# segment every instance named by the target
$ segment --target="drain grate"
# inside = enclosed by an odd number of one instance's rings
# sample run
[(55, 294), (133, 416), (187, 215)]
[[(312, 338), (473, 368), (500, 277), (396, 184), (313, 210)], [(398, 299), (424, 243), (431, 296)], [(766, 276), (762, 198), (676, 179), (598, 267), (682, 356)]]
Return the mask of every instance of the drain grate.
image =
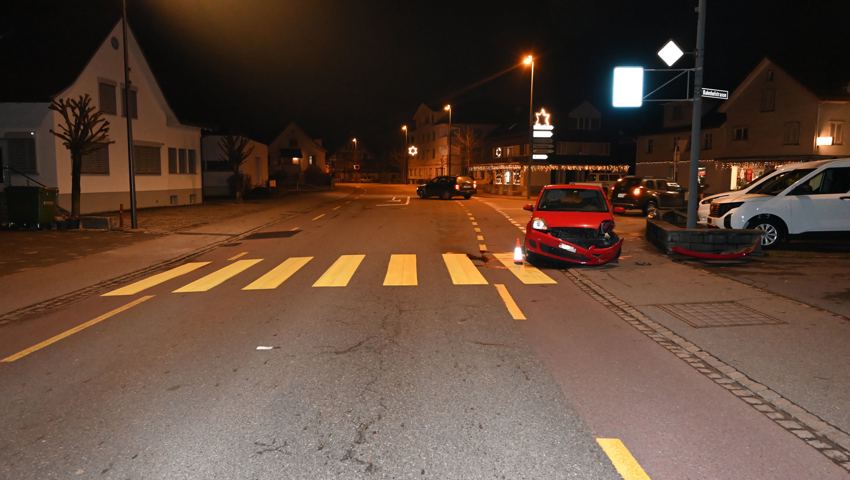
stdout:
[(245, 238), (246, 240), (259, 239), (286, 238), (292, 237), (300, 231), (298, 230), (289, 230), (287, 231), (280, 231), (258, 232), (250, 235)]
[(670, 304), (659, 304), (654, 306), (663, 310), (695, 328), (766, 325), (784, 324), (785, 322), (733, 301), (713, 302)]

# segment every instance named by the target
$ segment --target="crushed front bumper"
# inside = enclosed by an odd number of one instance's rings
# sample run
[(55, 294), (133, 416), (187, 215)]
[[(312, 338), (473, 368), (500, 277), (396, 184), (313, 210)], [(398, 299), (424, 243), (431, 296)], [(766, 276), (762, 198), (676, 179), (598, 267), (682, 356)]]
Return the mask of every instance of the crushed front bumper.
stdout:
[(602, 265), (618, 258), (622, 247), (623, 240), (618, 238), (616, 242), (606, 247), (594, 246), (586, 247), (561, 239), (540, 231), (529, 229), (525, 238), (525, 244), (526, 252), (553, 260), (585, 265)]

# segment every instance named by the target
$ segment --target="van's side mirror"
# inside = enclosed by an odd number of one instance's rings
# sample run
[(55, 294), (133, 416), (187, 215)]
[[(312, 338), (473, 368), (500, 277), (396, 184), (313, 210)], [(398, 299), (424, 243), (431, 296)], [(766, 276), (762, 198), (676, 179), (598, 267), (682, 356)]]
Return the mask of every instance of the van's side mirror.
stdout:
[(527, 211), (533, 212), (534, 208), (533, 204), (527, 204), (523, 206), (523, 209)]

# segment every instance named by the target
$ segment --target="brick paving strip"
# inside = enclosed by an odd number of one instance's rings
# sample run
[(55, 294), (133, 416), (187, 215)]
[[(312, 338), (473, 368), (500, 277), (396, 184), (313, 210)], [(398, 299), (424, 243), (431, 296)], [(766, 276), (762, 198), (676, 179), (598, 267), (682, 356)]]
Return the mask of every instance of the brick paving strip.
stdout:
[(766, 386), (755, 381), (736, 369), (658, 323), (650, 319), (636, 308), (615, 296), (576, 270), (567, 270), (562, 273), (587, 294), (639, 331), (707, 377), (794, 435), (850, 473), (850, 435), (780, 395)]

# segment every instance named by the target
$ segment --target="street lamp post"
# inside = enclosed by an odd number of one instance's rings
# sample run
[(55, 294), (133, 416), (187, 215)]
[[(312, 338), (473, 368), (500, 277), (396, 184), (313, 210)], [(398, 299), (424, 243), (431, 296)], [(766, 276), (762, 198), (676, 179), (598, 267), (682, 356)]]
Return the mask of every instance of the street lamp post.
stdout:
[(403, 166), (403, 173), (402, 177), (404, 185), (408, 183), (408, 153), (407, 153), (409, 141), (408, 140), (408, 129), (407, 125), (402, 125), (402, 130), (404, 134), (404, 144), (403, 159), (404, 157)]
[(529, 107), (529, 123), (528, 136), (529, 140), (528, 149), (527, 172), (526, 179), (526, 198), (530, 200), (531, 182), (532, 150), (533, 140), (533, 132), (534, 116), (533, 112), (534, 70), (534, 57), (531, 55), (527, 55), (522, 62), (526, 65), (530, 67), (530, 84)]
[(448, 103), (443, 109), (448, 112), (449, 116), (448, 133), (448, 148), (447, 171), (447, 175), (451, 175), (452, 169), (452, 106)]
[[(357, 149), (358, 141), (356, 137), (351, 139), (353, 143), (352, 164), (352, 170), (357, 171), (359, 167), (357, 163)], [(353, 172), (352, 176), (353, 178), (355, 174)]]
[(126, 0), (122, 0), (122, 21), (123, 43), (124, 75), (124, 91), (123, 100), (126, 119), (128, 151), (129, 184), (131, 219), (131, 227), (134, 229), (138, 228), (136, 194), (135, 175), (132, 122), (132, 112), (130, 111), (129, 98), (131, 86), (129, 76), (128, 51), (127, 43), (128, 35)]

